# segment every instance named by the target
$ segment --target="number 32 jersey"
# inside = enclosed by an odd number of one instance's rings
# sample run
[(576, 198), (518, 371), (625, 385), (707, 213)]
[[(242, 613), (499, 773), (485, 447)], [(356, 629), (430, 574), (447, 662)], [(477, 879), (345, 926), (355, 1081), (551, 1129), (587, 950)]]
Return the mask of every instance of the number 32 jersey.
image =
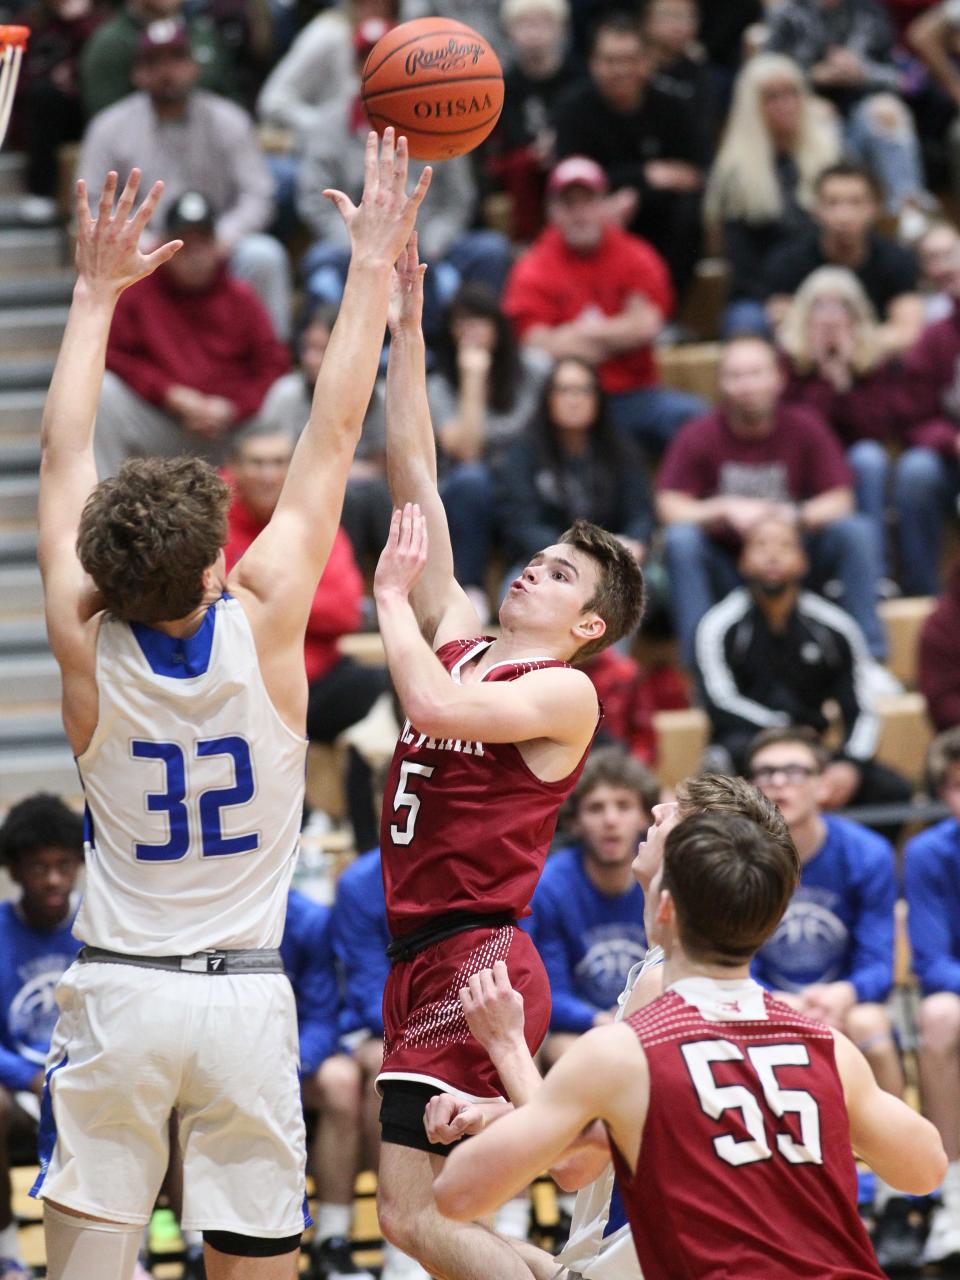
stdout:
[(688, 979), (674, 985), (660, 998), (627, 1020), (644, 1048), (649, 1068), (650, 1100), (635, 1174), (614, 1146), (614, 1165), (645, 1280), (865, 1280), (883, 1277), (856, 1207), (857, 1181), (841, 1080), (835, 1065), (833, 1036), (829, 1029), (773, 999), (755, 983)]
[(90, 745), (78, 761), (87, 807), (86, 889), (74, 932), (86, 944), (139, 955), (181, 955), (203, 950), (277, 947), (283, 932), (288, 888), (297, 856), (304, 787), (306, 741), (283, 724), (264, 686), (251, 629), (239, 601), (226, 595), (207, 611), (200, 629), (188, 639), (174, 639), (152, 628), (104, 617), (98, 633), (96, 665), (100, 717)]
[[(381, 849), (388, 922), (392, 937), (404, 936), (431, 919), (454, 912), (525, 915), (544, 864), (560, 809), (581, 774), (587, 753), (571, 773), (559, 781), (543, 782), (529, 769), (515, 743), (476, 743), (459, 739), (435, 739), (421, 733), (407, 721), (396, 746), (386, 786), (381, 821)], [(483, 653), (494, 641), (482, 637), (449, 642), (435, 654), (457, 683), (462, 665)], [(534, 670), (569, 664), (545, 658), (495, 664), (483, 676), (485, 682), (513, 681)]]

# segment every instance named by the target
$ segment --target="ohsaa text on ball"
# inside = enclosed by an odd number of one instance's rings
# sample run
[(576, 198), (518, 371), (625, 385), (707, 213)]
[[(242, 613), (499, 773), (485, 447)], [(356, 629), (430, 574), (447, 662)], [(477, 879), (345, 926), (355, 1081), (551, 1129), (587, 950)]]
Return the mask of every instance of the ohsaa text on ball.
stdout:
[(488, 93), (481, 98), (476, 97), (429, 101), (421, 99), (414, 102), (414, 114), (420, 120), (461, 117), (492, 110), (494, 106)]
[(468, 58), (474, 66), (486, 51), (484, 44), (459, 42), (452, 38), (445, 45), (432, 49), (417, 48), (409, 51), (405, 60), (405, 69), (408, 75), (414, 75), (418, 69), (423, 69), (450, 72), (463, 69)]

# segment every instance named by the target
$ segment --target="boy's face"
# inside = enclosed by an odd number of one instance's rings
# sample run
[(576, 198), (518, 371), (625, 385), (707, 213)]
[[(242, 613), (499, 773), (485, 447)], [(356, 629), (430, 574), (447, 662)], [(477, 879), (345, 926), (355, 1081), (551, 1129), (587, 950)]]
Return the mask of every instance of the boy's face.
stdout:
[(639, 840), (652, 821), (636, 792), (628, 787), (601, 783), (582, 796), (577, 809), (575, 827), (583, 843), (587, 856), (594, 862), (603, 867), (625, 866), (635, 857)]
[(670, 832), (681, 819), (680, 808), (676, 801), (654, 805), (652, 812), (652, 823), (648, 828), (645, 838), (640, 844), (633, 865), (634, 875), (644, 891), (645, 896), (649, 896), (652, 882), (662, 866), (665, 841)]
[(82, 862), (75, 852), (68, 849), (49, 847), (32, 851), (19, 858), (11, 870), (11, 878), (22, 888), (22, 908), (29, 919), (51, 927), (61, 922), (68, 911), (70, 897), (74, 889)]

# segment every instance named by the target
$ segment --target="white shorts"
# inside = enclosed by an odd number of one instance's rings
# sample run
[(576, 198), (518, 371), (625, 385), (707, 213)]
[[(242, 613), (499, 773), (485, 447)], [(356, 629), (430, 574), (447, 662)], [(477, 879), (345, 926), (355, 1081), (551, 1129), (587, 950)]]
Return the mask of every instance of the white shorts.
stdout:
[(148, 1222), (168, 1164), (169, 1116), (177, 1112), (184, 1184), (183, 1228), (280, 1238), (298, 1233), (308, 1224), (304, 1186), (306, 1149), (299, 1083), (297, 1023), (293, 990), (283, 974), (206, 975), (100, 963), (71, 965), (55, 991), (60, 1011), (48, 1059), (39, 1141), (41, 1169), (31, 1194), (93, 1216), (138, 1226)]

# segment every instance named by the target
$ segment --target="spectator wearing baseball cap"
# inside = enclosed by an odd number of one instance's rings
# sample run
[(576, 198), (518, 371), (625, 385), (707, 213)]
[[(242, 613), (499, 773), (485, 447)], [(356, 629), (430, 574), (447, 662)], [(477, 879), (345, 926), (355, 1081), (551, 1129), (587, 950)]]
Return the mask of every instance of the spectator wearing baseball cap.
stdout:
[(620, 228), (610, 215), (607, 178), (602, 168), (588, 156), (569, 156), (552, 170), (547, 185), (548, 226), (516, 263), (508, 280), (503, 306), (524, 343), (544, 350), (556, 360), (573, 356), (596, 367), (616, 425), (651, 455), (658, 458), (681, 425), (707, 408), (698, 397), (658, 386), (652, 347), (675, 303), (667, 265), (648, 242)]

